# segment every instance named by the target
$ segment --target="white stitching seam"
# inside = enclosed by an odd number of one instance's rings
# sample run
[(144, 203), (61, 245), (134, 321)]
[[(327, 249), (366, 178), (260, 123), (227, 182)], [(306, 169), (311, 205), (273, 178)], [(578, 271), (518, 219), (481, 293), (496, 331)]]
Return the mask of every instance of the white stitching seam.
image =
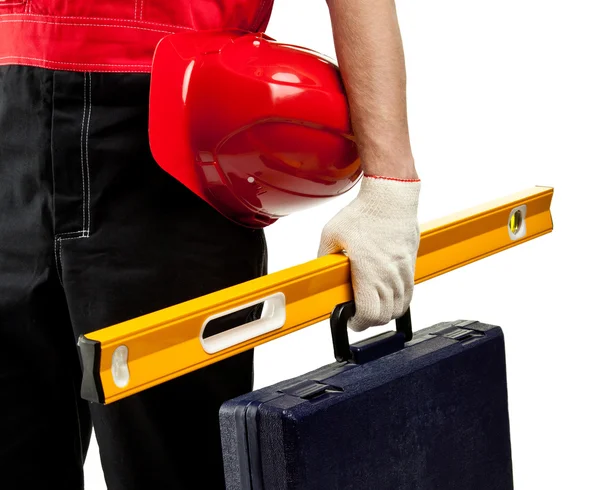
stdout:
[(84, 135), (85, 123), (87, 104), (87, 73), (83, 72), (83, 104), (82, 119), (80, 137), (80, 159), (81, 167), (82, 189), (82, 232), (85, 232), (86, 228), (86, 215), (85, 211), (86, 205), (86, 188), (85, 183), (84, 160)]
[(71, 237), (55, 236), (55, 243), (54, 247), (55, 251), (55, 258), (56, 264), (59, 280), (62, 286), (62, 241), (74, 240), (84, 238), (88, 238), (90, 234), (82, 233), (78, 236)]
[[(73, 240), (84, 238), (89, 238), (90, 232), (90, 185), (89, 154), (88, 150), (89, 144), (89, 130), (91, 115), (91, 73), (83, 72), (84, 91), (82, 119), (80, 144), (81, 146), (82, 191), (82, 208), (83, 230), (60, 233), (55, 236), (54, 249), (55, 261), (60, 283), (62, 284), (62, 241)], [(85, 157), (86, 170), (84, 170), (84, 159)], [(88, 117), (86, 122), (86, 112)], [(89, 78), (89, 87), (88, 84), (88, 76)]]
[(56, 269), (58, 274), (59, 281), (60, 281), (62, 285), (61, 275), (62, 276), (59, 263), (57, 249), (58, 251), (58, 245), (60, 241), (60, 238), (56, 237), (55, 236), (54, 245), (54, 252)]
[[(133, 22), (127, 19), (106, 18), (96, 17), (72, 16), (60, 16), (56, 15), (48, 16), (40, 14), (34, 14), (29, 13), (25, 14), (0, 14), (0, 20), (4, 17), (10, 17), (26, 15), (29, 17), (43, 17), (45, 18), (50, 17), (55, 19), (84, 20), (118, 22)], [(148, 21), (140, 21), (144, 24), (162, 27), (195, 31), (194, 27), (167, 24)], [(135, 27), (133, 26), (125, 25), (122, 27)], [(85, 23), (80, 25), (86, 25)]]
[(5, 56), (0, 58), (0, 60), (14, 59), (21, 60), (26, 60), (37, 61), (49, 63), (72, 66), (87, 66), (110, 67), (133, 67), (148, 68), (152, 65), (148, 64), (123, 64), (101, 63), (87, 63), (55, 61), (51, 60), (31, 57), (13, 56)]
[[(172, 31), (160, 30), (137, 26), (114, 25), (112, 24), (101, 24), (79, 23), (51, 22), (47, 21), (28, 20), (27, 23), (32, 23), (54, 25), (96, 27), (119, 28), (132, 29), (158, 33), (171, 34), (174, 32)], [(23, 19), (0, 19), (0, 23), (23, 23)]]
[[(57, 66), (83, 66), (87, 67), (91, 66), (119, 68), (127, 68), (127, 70), (116, 70), (123, 71), (139, 72), (132, 68), (139, 68), (147, 71), (151, 68), (151, 64), (125, 64), (103, 63), (87, 63), (56, 61), (31, 57), (11, 56), (0, 57), (0, 61), (5, 60), (16, 60), (20, 61), (25, 60), (44, 63), (48, 64), (51, 63)], [(26, 22), (54, 25), (80, 26), (117, 28), (130, 29), (134, 29), (165, 34), (173, 34), (172, 29), (171, 31), (152, 29), (137, 26), (98, 24), (70, 23), (39, 21), (33, 21), (29, 20)], [(7, 20), (1, 18), (6, 16), (0, 16), (0, 23), (18, 23), (23, 21), (21, 19)], [(38, 66), (44, 66), (39, 63)], [(108, 20), (116, 20), (114, 19), (105, 19)]]
[(141, 0), (140, 11), (139, 20), (141, 21), (143, 16), (143, 12), (144, 0)]
[(88, 93), (89, 91), (88, 104), (88, 115), (86, 133), (85, 160), (87, 173), (86, 172), (87, 184), (87, 198), (86, 196), (87, 204), (87, 231), (88, 237), (90, 232), (90, 223), (91, 219), (90, 206), (91, 196), (90, 185), (91, 175), (90, 177), (89, 156), (89, 134), (91, 117), (92, 107), (92, 82), (91, 73), (88, 73), (89, 82)]
[(137, 20), (137, 8), (138, 0), (134, 0), (134, 19)]

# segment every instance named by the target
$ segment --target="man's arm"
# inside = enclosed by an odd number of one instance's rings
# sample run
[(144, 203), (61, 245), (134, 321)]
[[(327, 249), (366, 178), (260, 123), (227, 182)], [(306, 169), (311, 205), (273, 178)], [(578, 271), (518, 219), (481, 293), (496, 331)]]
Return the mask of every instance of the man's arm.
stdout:
[(347, 93), (353, 130), (357, 143), (364, 175), (357, 198), (329, 221), (322, 231), (319, 255), (345, 251), (350, 260), (356, 314), (350, 320), (348, 325), (352, 330), (360, 331), (373, 326), (386, 324), (404, 313), (412, 300), (416, 259), (420, 238), (417, 210), (421, 184), (416, 172), (409, 140), (406, 101), (406, 78), (403, 48), (394, 0), (328, 0), (338, 64)]
[(406, 76), (403, 46), (394, 0), (328, 0), (335, 46), (338, 62), (348, 97), (353, 127), (359, 148), (364, 173), (405, 179), (418, 179), (410, 146), (406, 102)]

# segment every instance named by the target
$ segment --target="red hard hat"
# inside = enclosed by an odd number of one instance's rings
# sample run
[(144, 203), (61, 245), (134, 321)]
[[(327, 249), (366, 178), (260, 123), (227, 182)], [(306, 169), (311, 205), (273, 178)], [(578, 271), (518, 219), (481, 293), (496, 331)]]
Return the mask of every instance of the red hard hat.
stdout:
[(353, 187), (362, 175), (357, 149), (352, 133), (347, 100), (338, 67), (331, 60), (309, 49), (277, 42), (264, 34), (235, 30), (174, 33), (158, 43), (154, 57), (151, 77), (149, 125), (150, 146), (155, 159), (162, 168), (228, 218), (242, 225), (255, 228), (264, 227), (291, 213), (308, 208), (344, 193)]

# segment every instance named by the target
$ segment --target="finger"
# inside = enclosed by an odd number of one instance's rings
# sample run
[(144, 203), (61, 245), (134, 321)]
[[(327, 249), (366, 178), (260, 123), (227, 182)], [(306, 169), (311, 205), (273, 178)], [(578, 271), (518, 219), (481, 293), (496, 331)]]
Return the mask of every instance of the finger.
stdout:
[[(383, 283), (377, 283), (357, 281), (359, 286), (354, 295), (356, 308), (356, 313), (349, 323), (349, 328), (354, 331), (363, 331), (368, 328), (387, 324), (392, 319), (393, 305), (393, 299), (392, 290)], [(365, 284), (366, 288), (361, 287)]]
[(318, 252), (318, 257), (321, 257), (330, 254), (336, 253), (341, 251), (342, 247), (332, 241), (328, 241), (324, 242), (321, 242)]
[(394, 290), (393, 295), (394, 297), (393, 312), (392, 314), (394, 319), (400, 318), (404, 314), (406, 307), (407, 291), (404, 283), (400, 277), (398, 277), (396, 283), (393, 287)]
[(394, 318), (399, 318), (405, 313), (409, 306), (412, 298), (414, 287), (414, 266), (413, 266), (405, 261), (400, 264), (399, 274), (395, 275), (394, 294), (394, 310), (393, 314)]
[(330, 254), (339, 252), (343, 250), (343, 246), (341, 242), (337, 237), (336, 234), (334, 234), (325, 229), (322, 234), (318, 252), (318, 257)]
[(355, 332), (361, 332), (367, 330), (371, 326), (367, 319), (362, 317), (352, 316), (348, 322), (348, 328)]
[[(355, 269), (352, 274), (353, 278), (353, 285), (354, 301), (356, 309), (355, 315), (348, 321), (348, 328), (356, 332), (361, 332), (372, 326), (371, 324), (379, 315), (380, 302), (378, 293), (376, 288), (362, 277), (364, 276)], [(351, 263), (351, 271), (352, 269), (352, 261)]]
[(380, 308), (379, 317), (374, 322), (374, 326), (379, 326), (386, 325), (394, 319), (393, 317), (395, 304), (394, 299), (394, 293), (393, 288), (388, 285), (394, 280), (391, 278), (387, 281), (380, 283), (379, 288)]

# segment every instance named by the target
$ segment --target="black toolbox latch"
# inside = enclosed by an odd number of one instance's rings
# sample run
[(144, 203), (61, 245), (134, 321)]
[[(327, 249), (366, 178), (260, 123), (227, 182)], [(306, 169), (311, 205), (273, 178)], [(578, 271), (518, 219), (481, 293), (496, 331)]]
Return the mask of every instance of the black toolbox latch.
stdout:
[(343, 389), (327, 384), (312, 380), (304, 380), (294, 384), (285, 388), (278, 390), (281, 393), (308, 400), (319, 396), (326, 393), (330, 393), (343, 392)]
[(485, 336), (485, 332), (469, 326), (479, 322), (472, 320), (459, 320), (454, 322), (448, 327), (430, 335), (442, 337), (461, 342), (465, 342), (472, 339)]

